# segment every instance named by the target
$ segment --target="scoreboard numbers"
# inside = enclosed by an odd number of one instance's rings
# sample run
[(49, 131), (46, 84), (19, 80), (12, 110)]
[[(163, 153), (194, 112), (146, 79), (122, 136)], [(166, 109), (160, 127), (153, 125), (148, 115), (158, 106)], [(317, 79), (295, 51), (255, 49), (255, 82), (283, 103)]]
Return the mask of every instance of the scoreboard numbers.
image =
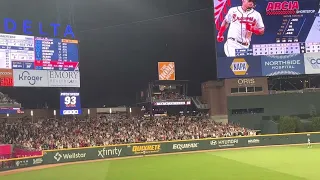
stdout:
[(74, 96), (66, 96), (65, 99), (65, 104), (67, 105), (72, 104), (70, 105), (75, 105), (77, 102), (77, 98)]
[(75, 115), (82, 114), (82, 112), (80, 100), (80, 93), (78, 92), (61, 92), (60, 95), (60, 115)]

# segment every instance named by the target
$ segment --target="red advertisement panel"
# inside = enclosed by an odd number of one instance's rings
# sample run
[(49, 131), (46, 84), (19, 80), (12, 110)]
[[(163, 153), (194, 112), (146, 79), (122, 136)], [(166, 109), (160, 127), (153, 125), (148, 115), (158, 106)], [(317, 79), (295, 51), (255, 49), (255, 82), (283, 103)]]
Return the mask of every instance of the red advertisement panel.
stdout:
[(0, 145), (0, 159), (6, 159), (10, 158), (11, 153), (12, 155), (11, 149), (11, 145), (7, 145), (4, 144)]
[(17, 148), (15, 148), (14, 151), (14, 158), (30, 157), (37, 156), (42, 156), (42, 151), (31, 151), (23, 149)]

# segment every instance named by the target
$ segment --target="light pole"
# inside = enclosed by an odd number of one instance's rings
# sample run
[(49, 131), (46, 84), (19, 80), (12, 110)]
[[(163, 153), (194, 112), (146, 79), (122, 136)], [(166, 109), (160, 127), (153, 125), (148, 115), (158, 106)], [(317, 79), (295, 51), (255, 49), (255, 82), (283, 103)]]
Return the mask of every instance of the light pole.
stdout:
[(53, 113), (55, 120), (56, 118), (56, 110), (54, 110)]
[(33, 115), (33, 110), (30, 111), (30, 112), (32, 119), (32, 124), (34, 121), (33, 117), (34, 113)]

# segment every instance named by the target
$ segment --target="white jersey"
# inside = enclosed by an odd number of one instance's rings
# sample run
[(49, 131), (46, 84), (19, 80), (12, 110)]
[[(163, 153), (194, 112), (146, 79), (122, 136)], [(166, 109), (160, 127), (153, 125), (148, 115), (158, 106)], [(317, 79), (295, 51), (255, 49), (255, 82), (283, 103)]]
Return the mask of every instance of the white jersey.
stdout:
[(241, 6), (237, 6), (239, 7), (234, 7), (230, 8), (225, 18), (226, 22), (230, 24), (227, 37), (232, 38), (237, 41), (250, 44), (252, 34), (253, 33), (246, 30), (246, 23), (251, 23), (255, 24), (255, 27), (260, 28), (264, 28), (264, 24), (260, 13), (252, 9), (248, 11), (244, 11)]

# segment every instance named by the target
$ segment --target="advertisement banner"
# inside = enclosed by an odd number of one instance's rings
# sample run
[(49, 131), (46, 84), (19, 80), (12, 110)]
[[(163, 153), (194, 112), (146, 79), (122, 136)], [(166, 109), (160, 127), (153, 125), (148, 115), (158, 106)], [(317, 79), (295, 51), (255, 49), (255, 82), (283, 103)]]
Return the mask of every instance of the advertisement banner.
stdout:
[(132, 145), (128, 146), (128, 152), (133, 155), (140, 155), (151, 154), (155, 154), (164, 152), (164, 150), (162, 150), (163, 143), (162, 145), (162, 143), (159, 143), (155, 144), (150, 144), (136, 145)]
[(218, 78), (224, 79), (227, 78), (236, 78), (251, 77), (255, 77), (262, 76), (261, 65), (260, 57), (251, 57), (247, 56), (249, 57), (239, 57), (235, 58), (229, 57), (218, 58), (217, 61), (217, 66)]
[(320, 52), (316, 52), (318, 53), (310, 53), (304, 54), (304, 60), (305, 70), (305, 74), (319, 74), (320, 72)]
[(0, 69), (0, 87), (12, 87), (13, 85), (13, 70), (11, 69)]
[(60, 115), (75, 115), (82, 114), (82, 112), (80, 100), (80, 93), (76, 92), (61, 92), (60, 95)]
[(56, 151), (47, 152), (47, 156), (48, 156), (51, 163), (57, 163), (72, 162), (79, 161), (90, 160), (88, 157), (88, 151), (91, 149), (80, 149), (76, 150), (72, 150)]
[(29, 151), (24, 149), (16, 148), (15, 148), (13, 152), (14, 159), (15, 158), (29, 157), (38, 156), (42, 156), (42, 151)]
[(81, 161), (100, 159), (123, 157), (128, 155), (126, 151), (127, 150), (127, 146), (108, 146), (104, 147), (95, 147), (89, 148), (64, 150), (50, 151), (46, 151), (44, 156), (43, 159), (45, 163), (50, 164), (70, 162)]
[(287, 55), (283, 55), (263, 56), (261, 57), (261, 61), (262, 75), (265, 76), (271, 76), (290, 75), (298, 75), (303, 74), (305, 73), (304, 62), (304, 58), (303, 54), (289, 54)]
[(23, 159), (19, 160), (16, 160), (15, 162), (16, 168), (19, 168), (28, 167), (30, 163), (29, 161), (33, 161), (30, 159), (31, 160), (27, 159)]
[(233, 138), (235, 139), (222, 139), (212, 140), (209, 142), (212, 148), (212, 149), (229, 148), (239, 147), (240, 145), (239, 140), (242, 140), (238, 138)]
[(38, 70), (28, 70), (14, 69), (13, 72), (14, 87), (48, 87), (48, 75), (46, 71)]
[(49, 70), (47, 73), (49, 83), (48, 81), (49, 88), (50, 87), (80, 87), (80, 72), (78, 71), (53, 71)]
[(97, 150), (98, 154), (97, 159), (102, 159), (118, 157), (122, 157), (126, 155), (125, 153), (125, 149), (127, 149), (123, 146), (117, 146), (119, 147), (115, 146), (117, 147), (109, 147), (97, 148)]
[(158, 62), (158, 70), (159, 80), (175, 80), (175, 63), (173, 62)]
[(6, 108), (0, 107), (0, 114), (23, 114), (24, 112), (23, 108)]
[(203, 147), (203, 141), (187, 141), (185, 142), (180, 142), (170, 143), (166, 144), (168, 145), (170, 150), (169, 152), (177, 152), (194, 151), (207, 149)]
[(9, 145), (1, 144), (0, 147), (0, 159), (6, 159), (11, 158), (12, 151), (10, 150), (12, 149), (11, 145)]
[(181, 102), (177, 101), (173, 101), (175, 102), (155, 102), (154, 105), (157, 106), (171, 106), (186, 105), (191, 105), (191, 101), (179, 101)]

